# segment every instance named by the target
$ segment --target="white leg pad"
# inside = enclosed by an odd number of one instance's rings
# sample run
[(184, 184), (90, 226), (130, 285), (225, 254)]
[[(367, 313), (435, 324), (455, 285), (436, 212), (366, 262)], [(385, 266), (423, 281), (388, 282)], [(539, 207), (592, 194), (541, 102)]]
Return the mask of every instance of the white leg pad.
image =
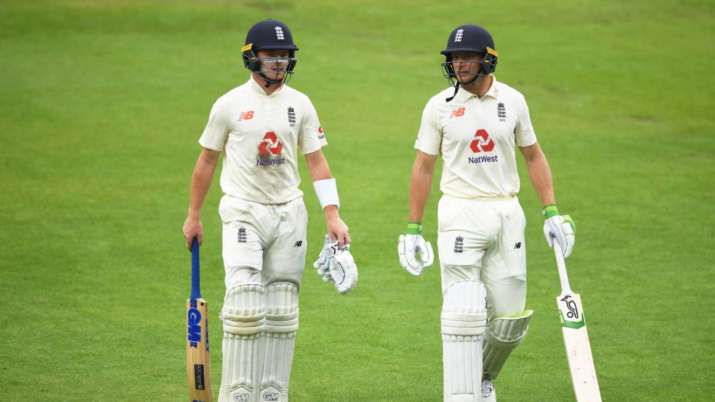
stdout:
[(265, 290), (263, 285), (253, 284), (244, 284), (232, 288), (227, 291), (221, 317), (223, 321), (223, 359), (221, 385), (219, 395), (219, 402), (254, 402), (258, 401), (260, 375), (263, 363), (264, 343), (264, 337), (262, 333), (265, 325)]
[(477, 281), (464, 281), (454, 283), (445, 290), (441, 318), (443, 346), (444, 402), (479, 402), (481, 393), (482, 367), (482, 344), (487, 320), (486, 303), (486, 291), (483, 284)]
[(294, 283), (286, 282), (272, 283), (266, 287), (266, 296), (267, 304), (265, 333), (266, 331), (266, 350), (260, 389), (260, 402), (287, 402), (289, 381), (292, 364), (299, 318), (298, 289)]
[(528, 327), (528, 322), (533, 314), (533, 310), (526, 310), (518, 315), (510, 317), (498, 317), (491, 320), (485, 337), (484, 358), (484, 376), (494, 381), (510, 354), (521, 342), (526, 335)]

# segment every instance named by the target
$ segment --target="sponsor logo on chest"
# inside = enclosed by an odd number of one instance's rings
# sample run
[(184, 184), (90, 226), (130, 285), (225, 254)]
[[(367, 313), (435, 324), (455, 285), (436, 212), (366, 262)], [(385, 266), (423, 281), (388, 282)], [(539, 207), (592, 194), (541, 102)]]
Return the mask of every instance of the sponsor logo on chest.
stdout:
[(282, 156), (283, 144), (274, 131), (268, 131), (259, 144), (258, 151), (257, 166), (278, 166), (284, 164), (287, 160)]
[(473, 154), (473, 155), (468, 156), (467, 161), (470, 164), (493, 163), (498, 162), (498, 155), (491, 153), (496, 149), (496, 144), (486, 129), (478, 129), (475, 133), (473, 138), (470, 143), (469, 147)]

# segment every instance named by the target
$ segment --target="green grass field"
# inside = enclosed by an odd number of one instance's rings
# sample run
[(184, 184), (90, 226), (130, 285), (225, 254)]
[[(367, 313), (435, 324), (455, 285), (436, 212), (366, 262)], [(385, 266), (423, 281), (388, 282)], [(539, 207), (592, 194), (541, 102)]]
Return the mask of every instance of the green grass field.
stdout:
[[(573, 287), (582, 294), (603, 397), (607, 401), (710, 401), (715, 390), (711, 369), (715, 335), (712, 304), (715, 252), (715, 120), (710, 113), (714, 104), (715, 6), (712, 1), (598, 1), (549, 2), (399, 1), (395, 2), (263, 1), (143, 2), (139, 1), (0, 1), (0, 280), (1, 348), (2, 401), (186, 401), (184, 358), (184, 303), (189, 291), (189, 257), (180, 232), (187, 206), (190, 175), (200, 146), (196, 143), (214, 99), (247, 79), (238, 51), (250, 24), (270, 16), (288, 23), (301, 50), (292, 86), (308, 94), (315, 103), (331, 144), (325, 151), (338, 182), (360, 272), (359, 288), (341, 297), (307, 267), (301, 299), (301, 324), (291, 383), (291, 402), (436, 401), (442, 400), (439, 269), (434, 267), (417, 280), (402, 270), (397, 261), (395, 240), (406, 224), (408, 178), (414, 154), (412, 147), (424, 103), (447, 84), (440, 74), (440, 52), (452, 27), (468, 21), (483, 24), (493, 32), (500, 55), (497, 77), (525, 93), (539, 139), (552, 165), (560, 208), (574, 217), (578, 230), (576, 249), (568, 262)], [(496, 384), (500, 401), (571, 401), (573, 397), (554, 298), (560, 291), (555, 265), (541, 233), (540, 205), (521, 164), (523, 182), (521, 200), (528, 218), (529, 306), (536, 311), (527, 339), (511, 358)], [(217, 204), (221, 194), (216, 179), (204, 208), (203, 291), (209, 301), (214, 393), (218, 391), (221, 355), (219, 312), (224, 294)], [(309, 180), (303, 180), (310, 221), (309, 263), (317, 254), (325, 224)], [(425, 216), (426, 236), (435, 243), (436, 184)]]

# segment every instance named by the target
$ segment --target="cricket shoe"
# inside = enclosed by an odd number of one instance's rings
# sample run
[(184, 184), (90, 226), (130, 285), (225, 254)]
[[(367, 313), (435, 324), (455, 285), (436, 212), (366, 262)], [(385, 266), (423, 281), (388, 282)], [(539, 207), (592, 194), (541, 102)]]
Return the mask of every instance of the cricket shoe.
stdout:
[(486, 379), (482, 381), (481, 392), (482, 402), (496, 402), (496, 392), (494, 386), (490, 380)]

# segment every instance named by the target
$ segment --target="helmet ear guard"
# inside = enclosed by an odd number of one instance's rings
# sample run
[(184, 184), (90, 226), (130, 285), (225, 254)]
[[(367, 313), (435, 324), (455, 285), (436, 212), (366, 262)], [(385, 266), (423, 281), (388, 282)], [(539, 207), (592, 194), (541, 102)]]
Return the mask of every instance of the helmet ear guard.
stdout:
[(297, 63), (297, 58), (295, 57), (295, 53), (294, 51), (290, 51), (289, 55), (290, 59), (289, 63), (286, 69), (287, 74), (292, 75), (294, 69)]
[(242, 56), (244, 63), (244, 65), (248, 70), (256, 72), (260, 71), (260, 61), (257, 56), (253, 48), (253, 43), (248, 43), (241, 47)]
[(498, 55), (496, 51), (492, 48), (487, 46), (482, 60), (480, 63), (480, 72), (486, 75), (491, 74), (495, 71), (497, 63)]

